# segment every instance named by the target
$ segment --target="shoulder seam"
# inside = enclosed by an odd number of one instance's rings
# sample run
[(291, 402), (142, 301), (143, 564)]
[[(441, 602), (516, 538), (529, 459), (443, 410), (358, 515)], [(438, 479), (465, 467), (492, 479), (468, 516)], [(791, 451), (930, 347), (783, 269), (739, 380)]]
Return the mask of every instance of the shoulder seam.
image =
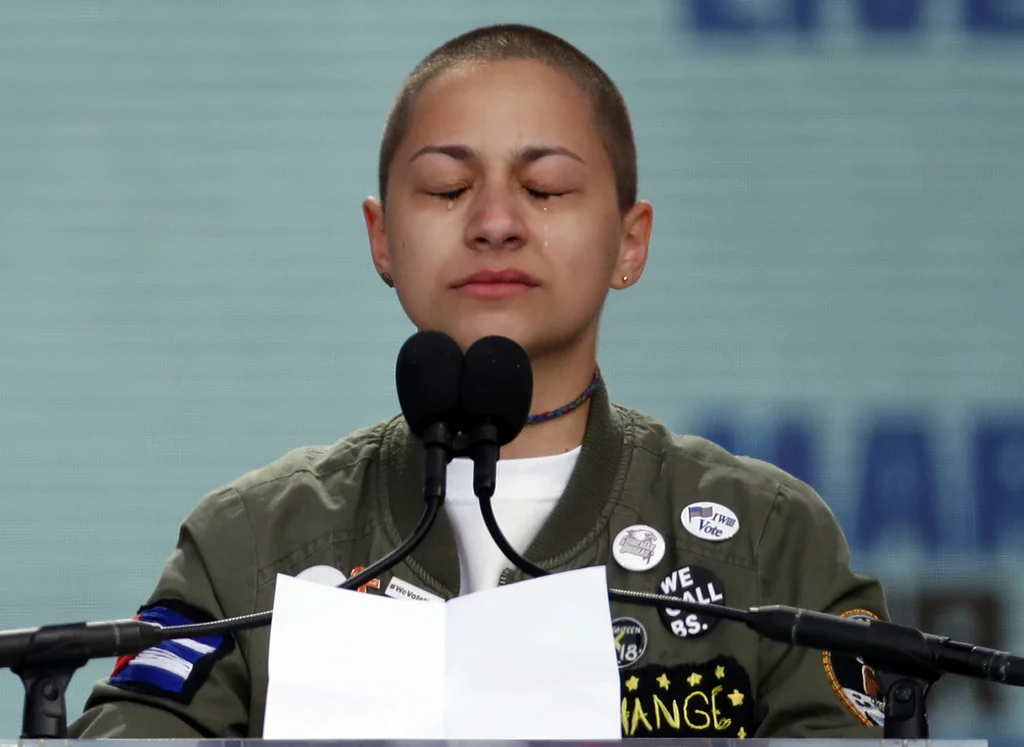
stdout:
[[(754, 465), (750, 463), (749, 458), (723, 450), (723, 453), (728, 455), (734, 463), (729, 466), (734, 467), (741, 467), (744, 473), (769, 480), (768, 475), (762, 475)], [(684, 451), (680, 451), (677, 456), (689, 464), (707, 471), (717, 465), (696, 458), (692, 455)], [(656, 450), (637, 440), (634, 444), (636, 448), (642, 449), (653, 456), (665, 458), (669, 451), (662, 440), (658, 442), (660, 447)], [(688, 436), (684, 434), (669, 433), (673, 438), (671, 443), (678, 447), (679, 443), (675, 439)], [(771, 480), (775, 493), (781, 490), (783, 483), (777, 480)], [(709, 442), (717, 447), (722, 448), (713, 442)]]
[[(255, 587), (258, 592), (270, 584), (272, 580), (260, 582), (259, 576), (269, 569), (286, 562), (291, 565), (302, 562), (312, 556), (323, 547), (364, 538), (372, 534), (375, 526), (371, 518), (360, 530), (348, 532), (335, 530), (328, 530), (313, 538), (303, 545), (296, 548), (290, 552), (271, 561), (257, 568), (255, 583)], [(293, 554), (298, 557), (292, 558)]]
[(765, 518), (755, 544), (754, 553), (755, 565), (757, 577), (757, 599), (758, 605), (762, 604), (761, 574), (762, 566), (761, 549), (762, 541), (770, 521), (783, 492), (783, 487), (782, 483), (777, 483), (773, 498), (766, 513)]
[[(286, 480), (298, 474), (308, 474), (317, 478), (321, 478), (330, 476), (342, 470), (359, 464), (360, 462), (373, 459), (375, 457), (368, 455), (361, 455), (350, 461), (339, 465), (335, 468), (326, 472), (319, 472), (309, 467), (303, 467), (297, 468), (287, 473), (269, 477), (249, 485), (244, 488), (244, 492), (248, 492), (281, 480)], [(238, 487), (238, 479), (229, 484), (229, 488), (240, 494), (241, 492)], [(379, 443), (374, 446), (379, 450)]]
[[(331, 536), (339, 534), (336, 528), (328, 529), (309, 539), (301, 545), (292, 549), (280, 556), (268, 559), (261, 564), (256, 545), (256, 534), (248, 508), (247, 501), (252, 498), (251, 493), (280, 481), (284, 481), (302, 473), (314, 479), (320, 480), (367, 461), (373, 461), (380, 453), (380, 442), (376, 439), (373, 443), (374, 452), (370, 454), (361, 454), (355, 458), (338, 465), (329, 471), (320, 472), (308, 466), (299, 467), (288, 472), (251, 483), (240, 489), (237, 480), (226, 486), (228, 491), (237, 496), (243, 508), (252, 539), (254, 551), (254, 576), (252, 580), (254, 592), (253, 603), (255, 612), (256, 596), (265, 584), (259, 582), (260, 575), (267, 569), (280, 563), (295, 553), (303, 552), (312, 553), (317, 548), (323, 546), (325, 538), (328, 538), (327, 545), (336, 540)], [(365, 527), (351, 533), (347, 539), (365, 536), (373, 529)]]
[(242, 508), (250, 534), (253, 556), (253, 576), (251, 580), (252, 598), (250, 614), (256, 612), (257, 583), (256, 585), (259, 563), (258, 550), (256, 546), (256, 533), (245, 501), (242, 496), (236, 488), (232, 486), (231, 491), (237, 498)]

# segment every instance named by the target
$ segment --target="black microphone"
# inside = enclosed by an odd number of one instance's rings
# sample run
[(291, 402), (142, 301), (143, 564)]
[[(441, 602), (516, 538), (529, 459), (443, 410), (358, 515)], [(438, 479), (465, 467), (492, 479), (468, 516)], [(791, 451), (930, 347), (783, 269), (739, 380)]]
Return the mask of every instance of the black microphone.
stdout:
[(446, 490), (446, 470), (452, 454), (452, 440), (457, 430), (455, 423), (459, 406), (460, 387), (463, 368), (463, 354), (457, 343), (450, 336), (438, 331), (417, 332), (405, 342), (399, 353), (396, 366), (396, 382), (399, 402), (404, 416), (412, 433), (423, 442), (426, 449), (425, 496), (428, 500), (435, 498), (443, 501)]
[(501, 336), (487, 336), (471, 345), (465, 356), (459, 401), (459, 416), (462, 433), (458, 453), (468, 453), (474, 462), (473, 490), (480, 502), (482, 517), (489, 533), (503, 553), (513, 564), (532, 576), (546, 575), (546, 571), (522, 557), (507, 541), (497, 524), (491, 501), (495, 489), (497, 465), (501, 446), (512, 441), (525, 426), (532, 399), (532, 369), (526, 351), (512, 340)]
[(464, 358), (459, 396), (459, 423), (466, 442), (466, 447), (474, 463), (473, 489), (478, 499), (489, 500), (495, 491), (496, 469), (501, 447), (515, 439), (525, 426), (532, 400), (533, 386), (532, 368), (525, 350), (511, 339), (500, 336), (488, 336), (476, 341), (467, 351)]
[(780, 605), (750, 608), (747, 625), (765, 638), (823, 650), (841, 650), (856, 654), (875, 667), (926, 679), (936, 673), (945, 672), (1017, 686), (1024, 686), (1024, 658), (1005, 652), (955, 641), (949, 638), (925, 633), (913, 627), (879, 620), (842, 618), (838, 616)]

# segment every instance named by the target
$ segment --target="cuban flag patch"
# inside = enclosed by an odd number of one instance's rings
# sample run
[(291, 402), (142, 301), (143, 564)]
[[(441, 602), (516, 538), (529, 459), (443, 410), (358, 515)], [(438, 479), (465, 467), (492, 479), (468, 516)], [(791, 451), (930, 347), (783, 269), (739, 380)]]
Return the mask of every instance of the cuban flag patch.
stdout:
[[(128, 690), (170, 698), (188, 704), (198, 689), (207, 678), (214, 664), (234, 649), (234, 638), (230, 635), (215, 634), (201, 637), (165, 641), (138, 654), (118, 658), (109, 680), (109, 684)], [(135, 619), (159, 624), (164, 627), (193, 624), (213, 620), (211, 616), (197, 609), (173, 600), (164, 600), (140, 609)]]

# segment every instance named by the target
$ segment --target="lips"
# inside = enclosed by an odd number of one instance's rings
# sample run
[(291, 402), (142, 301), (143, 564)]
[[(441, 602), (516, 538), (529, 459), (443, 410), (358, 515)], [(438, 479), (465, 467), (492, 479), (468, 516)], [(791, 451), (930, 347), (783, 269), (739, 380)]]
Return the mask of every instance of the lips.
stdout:
[(509, 298), (523, 295), (539, 285), (538, 281), (526, 272), (512, 268), (496, 270), (481, 270), (457, 282), (453, 287), (461, 294), (475, 298), (488, 299), (496, 299)]
[(468, 284), (491, 284), (518, 283), (530, 286), (535, 286), (539, 284), (533, 277), (524, 271), (513, 268), (496, 270), (483, 270), (476, 272), (457, 283), (455, 287), (461, 287)]

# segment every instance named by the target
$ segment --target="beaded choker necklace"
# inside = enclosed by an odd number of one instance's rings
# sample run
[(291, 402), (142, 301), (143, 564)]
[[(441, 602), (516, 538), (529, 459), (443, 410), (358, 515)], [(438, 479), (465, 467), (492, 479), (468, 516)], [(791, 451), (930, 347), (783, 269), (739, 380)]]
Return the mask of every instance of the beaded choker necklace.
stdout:
[(566, 414), (576, 409), (592, 397), (593, 393), (602, 380), (600, 369), (599, 367), (595, 367), (594, 373), (590, 382), (581, 394), (574, 400), (564, 405), (549, 411), (532, 415), (527, 418), (527, 425), (535, 424), (549, 420)]

